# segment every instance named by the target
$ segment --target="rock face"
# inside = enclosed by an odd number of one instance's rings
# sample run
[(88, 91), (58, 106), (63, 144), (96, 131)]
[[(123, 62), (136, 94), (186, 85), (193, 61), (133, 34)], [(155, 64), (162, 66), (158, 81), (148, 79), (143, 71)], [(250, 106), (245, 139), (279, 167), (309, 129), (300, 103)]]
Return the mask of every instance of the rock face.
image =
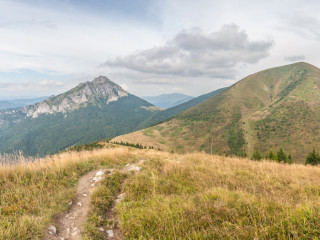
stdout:
[(21, 121), (22, 118), (27, 117), (37, 118), (42, 114), (54, 114), (59, 112), (64, 113), (86, 106), (88, 102), (93, 101), (97, 98), (101, 98), (105, 99), (105, 102), (108, 103), (116, 101), (120, 98), (129, 96), (127, 92), (121, 88), (121, 87), (104, 76), (99, 76), (92, 81), (88, 81), (84, 83), (81, 83), (76, 87), (64, 93), (57, 96), (52, 96), (45, 100), (35, 104), (24, 107), (19, 108), (0, 111), (0, 126), (11, 122), (15, 123)]
[(107, 78), (103, 76), (99, 76), (91, 82), (80, 83), (77, 87), (65, 93), (41, 102), (37, 104), (25, 107), (26, 109), (26, 116), (29, 117), (30, 116), (34, 118), (38, 117), (41, 114), (53, 114), (57, 112), (65, 113), (71, 110), (76, 109), (82, 105), (85, 105), (86, 103), (94, 98), (101, 97), (105, 98), (107, 103), (118, 100), (119, 98), (128, 96), (128, 93), (124, 90), (118, 85), (111, 81)]

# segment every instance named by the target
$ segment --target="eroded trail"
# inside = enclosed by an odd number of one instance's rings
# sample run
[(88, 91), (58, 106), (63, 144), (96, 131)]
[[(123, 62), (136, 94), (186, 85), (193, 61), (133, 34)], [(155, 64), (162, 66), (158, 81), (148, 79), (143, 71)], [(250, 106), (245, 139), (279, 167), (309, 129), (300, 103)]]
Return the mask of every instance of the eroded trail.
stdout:
[(76, 194), (72, 202), (70, 202), (70, 206), (68, 210), (58, 215), (55, 220), (55, 224), (48, 227), (44, 240), (65, 240), (69, 239), (76, 240), (81, 239), (81, 233), (83, 230), (83, 225), (87, 218), (88, 212), (90, 208), (90, 194), (93, 190), (98, 182), (102, 179), (104, 174), (108, 174), (113, 170), (96, 170), (88, 173), (84, 176), (80, 178), (78, 185)]
[[(103, 179), (104, 175), (108, 175), (112, 173), (114, 169), (104, 169), (102, 170), (98, 170), (92, 171), (80, 178), (77, 188), (76, 194), (72, 202), (70, 202), (70, 206), (68, 210), (58, 215), (55, 219), (55, 223), (47, 228), (44, 240), (80, 240), (83, 230), (83, 226), (86, 221), (90, 207), (90, 195), (99, 182)], [(118, 203), (122, 201), (125, 196), (125, 193), (120, 193), (114, 200), (111, 208), (105, 214), (114, 224), (108, 229), (99, 228), (99, 230), (105, 234), (106, 239), (121, 240), (122, 236), (121, 230), (118, 226), (119, 220), (114, 208)], [(140, 160), (137, 164), (128, 164), (118, 171), (121, 173), (138, 172), (142, 169), (139, 165), (144, 164), (144, 160)]]

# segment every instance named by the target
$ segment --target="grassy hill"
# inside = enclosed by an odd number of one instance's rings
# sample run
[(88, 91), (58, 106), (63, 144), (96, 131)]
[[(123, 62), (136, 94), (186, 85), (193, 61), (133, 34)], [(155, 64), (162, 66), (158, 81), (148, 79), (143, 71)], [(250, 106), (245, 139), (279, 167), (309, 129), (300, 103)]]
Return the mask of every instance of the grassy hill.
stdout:
[[(93, 169), (114, 168), (114, 174), (104, 179), (90, 197), (92, 202), (91, 210), (83, 235), (84, 239), (105, 239), (99, 228), (108, 224), (106, 213), (116, 198), (113, 194), (115, 186), (125, 194), (124, 200), (117, 205), (115, 210), (120, 220), (119, 224), (124, 239), (317, 239), (320, 234), (320, 186), (320, 167), (281, 164), (267, 161), (258, 162), (245, 159), (233, 158), (197, 153), (181, 155), (152, 150), (141, 150), (107, 145), (108, 148), (90, 151), (76, 152), (66, 152), (30, 163), (22, 163), (15, 166), (0, 166), (0, 239), (41, 239), (44, 235), (46, 227), (52, 223), (57, 214), (68, 209), (69, 203), (73, 198), (79, 178)], [(122, 175), (117, 171), (128, 163), (137, 162), (141, 159), (145, 160), (140, 173)]]
[[(203, 151), (216, 153), (242, 155), (246, 153), (251, 155), (254, 149), (259, 149), (265, 154), (272, 148), (276, 150), (281, 147), (290, 154), (295, 162), (304, 162), (306, 156), (313, 147), (319, 148), (320, 123), (318, 119), (320, 112), (320, 69), (306, 63), (297, 63), (289, 65), (270, 69), (253, 74), (243, 79), (224, 91), (212, 97), (206, 101), (180, 114), (172, 120), (145, 130), (140, 133), (151, 139), (160, 143), (170, 150), (177, 152)], [(116, 139), (126, 141), (127, 137), (123, 136)]]

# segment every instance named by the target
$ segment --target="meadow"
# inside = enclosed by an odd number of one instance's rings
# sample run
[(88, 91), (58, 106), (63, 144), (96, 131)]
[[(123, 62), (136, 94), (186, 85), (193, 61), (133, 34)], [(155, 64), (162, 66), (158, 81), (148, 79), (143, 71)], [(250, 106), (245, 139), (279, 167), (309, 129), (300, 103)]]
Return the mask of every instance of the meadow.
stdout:
[(124, 239), (320, 239), (320, 168), (316, 166), (308, 166), (297, 164), (290, 165), (268, 161), (254, 161), (243, 158), (233, 158), (201, 153), (177, 154), (147, 149), (137, 149), (126, 147), (115, 147), (111, 147), (89, 151), (73, 152), (66, 152), (29, 163), (21, 163), (14, 166), (0, 166), (0, 239), (41, 239), (44, 235), (44, 230), (53, 220), (56, 214), (68, 208), (68, 204), (72, 199), (78, 179), (92, 169), (109, 168), (121, 169), (125, 164), (144, 160), (141, 171), (137, 174), (122, 175), (116, 171), (113, 175), (106, 177), (91, 196), (92, 205), (83, 239), (104, 239), (97, 229), (108, 222), (104, 213), (110, 208), (117, 194), (121, 192), (125, 193), (125, 199), (114, 207), (120, 221), (119, 225)]

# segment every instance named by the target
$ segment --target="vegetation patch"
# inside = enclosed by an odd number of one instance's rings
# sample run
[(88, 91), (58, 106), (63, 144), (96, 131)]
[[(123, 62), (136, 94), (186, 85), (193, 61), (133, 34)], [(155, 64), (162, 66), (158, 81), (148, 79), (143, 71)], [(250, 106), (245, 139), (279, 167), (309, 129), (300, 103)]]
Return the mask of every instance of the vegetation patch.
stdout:
[(107, 229), (112, 228), (115, 224), (116, 219), (110, 219), (108, 213), (113, 205), (114, 200), (117, 194), (120, 192), (123, 181), (126, 179), (126, 174), (122, 174), (118, 172), (112, 174), (105, 177), (94, 191), (91, 196), (91, 201), (92, 205), (89, 213), (88, 220), (85, 226), (85, 230), (84, 234), (83, 239), (89, 240), (90, 239), (94, 240), (105, 239), (105, 233), (99, 230), (99, 228)]

